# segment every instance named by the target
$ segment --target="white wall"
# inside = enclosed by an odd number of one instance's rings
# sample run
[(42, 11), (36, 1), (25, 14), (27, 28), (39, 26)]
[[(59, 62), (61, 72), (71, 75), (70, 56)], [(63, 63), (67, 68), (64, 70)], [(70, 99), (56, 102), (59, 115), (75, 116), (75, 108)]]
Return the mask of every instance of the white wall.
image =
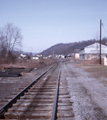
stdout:
[(104, 65), (107, 66), (107, 58), (105, 56), (104, 59)]
[[(85, 47), (85, 49), (84, 53), (95, 54), (99, 54), (100, 52), (100, 44), (99, 43), (95, 43), (89, 46)], [(106, 54), (107, 52), (107, 46), (101, 45), (101, 52), (102, 54)]]
[(79, 54), (84, 54), (85, 50), (85, 47), (84, 49), (79, 51)]
[(79, 59), (79, 53), (75, 53), (75, 59)]

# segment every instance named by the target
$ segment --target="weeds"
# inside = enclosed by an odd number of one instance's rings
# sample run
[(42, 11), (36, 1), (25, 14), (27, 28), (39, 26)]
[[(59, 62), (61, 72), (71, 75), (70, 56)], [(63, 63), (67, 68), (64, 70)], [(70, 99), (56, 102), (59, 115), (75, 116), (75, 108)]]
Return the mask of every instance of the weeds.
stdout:
[(1, 70), (5, 67), (14, 67), (23, 68), (21, 67), (28, 68), (38, 68), (42, 67), (53, 64), (54, 62), (55, 64), (55, 60), (52, 59), (48, 59), (44, 60), (46, 59), (32, 60), (27, 60), (29, 59), (24, 60), (20, 59), (22, 60), (17, 60), (16, 63), (12, 64), (13, 63), (9, 64), (0, 64), (0, 70)]

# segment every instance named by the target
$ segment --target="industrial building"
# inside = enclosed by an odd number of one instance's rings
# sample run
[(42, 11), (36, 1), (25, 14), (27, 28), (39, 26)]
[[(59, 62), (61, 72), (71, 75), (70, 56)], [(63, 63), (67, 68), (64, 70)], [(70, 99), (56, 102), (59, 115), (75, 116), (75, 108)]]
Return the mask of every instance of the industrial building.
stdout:
[[(100, 43), (94, 43), (94, 44), (87, 46), (81, 49), (80, 48), (79, 55), (80, 59), (83, 60), (81, 59), (86, 60), (90, 60), (94, 58), (99, 58), (100, 54)], [(101, 44), (101, 57), (103, 58), (107, 57), (107, 46)]]

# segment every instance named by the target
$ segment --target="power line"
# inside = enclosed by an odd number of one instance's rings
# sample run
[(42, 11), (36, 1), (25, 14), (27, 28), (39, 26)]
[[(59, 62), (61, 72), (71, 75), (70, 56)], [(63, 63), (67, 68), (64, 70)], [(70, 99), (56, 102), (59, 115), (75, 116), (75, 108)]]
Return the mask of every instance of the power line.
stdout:
[(106, 33), (107, 31), (104, 26), (104, 24), (102, 24), (103, 28), (105, 31)]

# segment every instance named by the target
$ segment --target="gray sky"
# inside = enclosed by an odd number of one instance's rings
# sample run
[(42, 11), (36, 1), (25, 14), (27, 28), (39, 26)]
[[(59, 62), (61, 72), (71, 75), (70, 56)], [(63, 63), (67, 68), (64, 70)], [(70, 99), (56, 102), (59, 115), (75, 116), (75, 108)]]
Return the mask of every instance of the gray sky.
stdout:
[[(40, 52), (58, 43), (68, 43), (81, 41), (83, 40), (98, 39), (100, 31), (100, 19), (102, 19), (103, 25), (106, 30), (107, 30), (107, 0), (0, 0), (0, 27), (4, 26), (8, 23), (12, 23), (16, 26), (20, 28), (23, 38), (23, 50), (25, 51), (32, 52), (36, 52), (34, 53)], [(102, 31), (102, 37), (107, 37), (107, 33), (103, 28)]]

